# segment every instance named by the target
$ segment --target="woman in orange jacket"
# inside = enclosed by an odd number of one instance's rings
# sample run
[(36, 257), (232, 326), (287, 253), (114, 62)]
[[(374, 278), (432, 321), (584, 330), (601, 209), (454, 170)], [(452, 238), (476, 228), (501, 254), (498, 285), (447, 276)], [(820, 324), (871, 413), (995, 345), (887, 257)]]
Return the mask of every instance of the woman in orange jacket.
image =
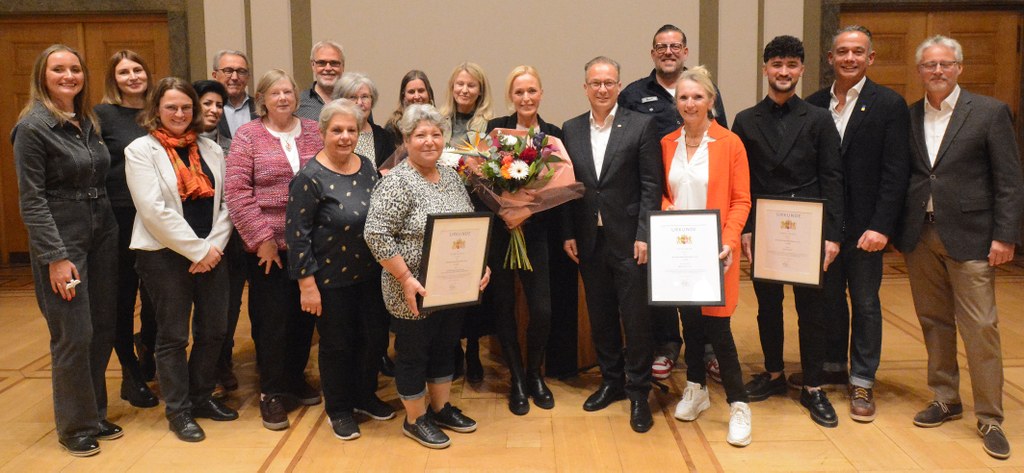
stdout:
[(681, 307), (680, 312), (684, 329), (685, 350), (684, 355), (687, 365), (687, 384), (674, 416), (683, 421), (693, 421), (710, 406), (703, 361), (705, 340), (711, 343), (718, 358), (731, 413), (727, 441), (734, 446), (747, 446), (751, 440), (751, 416), (735, 345), (730, 326), (730, 318), (737, 305), (739, 289), (739, 263), (740, 235), (751, 207), (747, 158), (743, 144), (738, 137), (709, 117), (709, 110), (714, 104), (716, 92), (706, 68), (698, 67), (683, 73), (676, 85), (676, 105), (683, 119), (683, 126), (661, 140), (665, 177), (662, 204), (662, 210), (714, 209), (719, 211), (722, 228), (722, 250), (720, 257), (725, 268), (725, 307)]

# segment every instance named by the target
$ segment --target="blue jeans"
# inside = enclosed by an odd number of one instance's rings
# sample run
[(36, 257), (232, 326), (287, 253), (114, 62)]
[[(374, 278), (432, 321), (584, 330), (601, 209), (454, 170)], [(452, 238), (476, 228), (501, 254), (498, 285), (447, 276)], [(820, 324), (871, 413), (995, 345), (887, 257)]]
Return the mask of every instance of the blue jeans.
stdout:
[[(840, 253), (825, 275), (824, 297), (826, 333), (826, 355), (824, 368), (828, 371), (845, 371), (848, 352), (850, 365), (850, 384), (872, 389), (879, 364), (882, 342), (882, 319), (879, 295), (884, 251), (866, 252), (857, 248), (857, 239), (849, 239), (842, 244)], [(848, 288), (851, 302), (848, 306), (846, 294)]]

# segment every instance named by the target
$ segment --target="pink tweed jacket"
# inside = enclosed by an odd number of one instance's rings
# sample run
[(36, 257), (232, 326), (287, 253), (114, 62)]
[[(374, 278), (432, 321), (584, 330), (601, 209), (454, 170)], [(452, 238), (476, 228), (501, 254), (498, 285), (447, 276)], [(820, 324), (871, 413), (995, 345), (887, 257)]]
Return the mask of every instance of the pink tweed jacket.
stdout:
[[(284, 234), (285, 213), (290, 183), (294, 175), (280, 141), (268, 132), (261, 120), (257, 119), (239, 127), (232, 141), (226, 165), (225, 195), (230, 217), (243, 240), (248, 252), (255, 252), (264, 241), (274, 239), (280, 249), (286, 249)], [(324, 147), (316, 121), (301, 119), (301, 133), (296, 139), (301, 168)]]

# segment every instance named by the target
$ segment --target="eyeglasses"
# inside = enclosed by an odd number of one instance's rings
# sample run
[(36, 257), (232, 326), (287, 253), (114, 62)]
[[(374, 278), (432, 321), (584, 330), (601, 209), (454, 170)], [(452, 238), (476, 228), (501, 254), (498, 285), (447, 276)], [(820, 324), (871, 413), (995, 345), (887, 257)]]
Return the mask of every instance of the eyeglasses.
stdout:
[(593, 90), (599, 90), (603, 87), (608, 90), (612, 90), (614, 88), (618, 86), (618, 82), (612, 81), (606, 81), (602, 82), (594, 81), (587, 83), (588, 87)]
[(176, 114), (180, 112), (185, 114), (193, 112), (193, 108), (192, 104), (179, 106), (175, 105), (167, 104), (160, 108), (165, 111), (172, 114)]
[(663, 53), (670, 48), (673, 53), (679, 53), (684, 46), (682, 43), (655, 43), (654, 48), (655, 52), (659, 53)]
[(372, 103), (372, 96), (368, 95), (362, 95), (358, 96), (354, 96), (348, 97), (348, 99), (356, 103)]
[(918, 64), (918, 68), (923, 71), (934, 71), (937, 67), (941, 67), (941, 70), (947, 72), (952, 70), (960, 62), (956, 61), (943, 61), (939, 62), (931, 61), (929, 62)]
[(230, 77), (235, 74), (240, 78), (248, 77), (250, 72), (248, 69), (242, 68), (234, 69), (236, 68), (222, 68), (218, 70), (218, 71), (225, 75)]
[(340, 61), (334, 60), (329, 61), (327, 60), (314, 60), (313, 63), (316, 67), (323, 68), (329, 66), (333, 68), (339, 68), (344, 64)]

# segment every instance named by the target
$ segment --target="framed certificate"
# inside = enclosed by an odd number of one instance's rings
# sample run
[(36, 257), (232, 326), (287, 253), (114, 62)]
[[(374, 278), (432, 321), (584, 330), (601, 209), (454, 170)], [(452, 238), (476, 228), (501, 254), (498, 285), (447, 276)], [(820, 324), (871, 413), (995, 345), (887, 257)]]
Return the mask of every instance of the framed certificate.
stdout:
[(479, 304), (481, 300), (480, 281), (485, 269), (492, 218), (492, 214), (487, 212), (452, 214), (432, 214), (427, 216), (419, 281), (426, 290), (427, 296), (416, 299), (420, 310), (433, 311), (450, 308)]
[(755, 215), (752, 250), (753, 260), (751, 269), (752, 279), (757, 281), (785, 283), (813, 287), (821, 287), (823, 282), (824, 224), (824, 199), (756, 196), (754, 200)]
[(724, 269), (719, 256), (721, 249), (721, 233), (720, 214), (718, 210), (652, 211), (648, 217), (650, 236), (648, 274), (648, 300), (650, 305), (681, 306), (691, 305), (704, 306), (725, 306)]

